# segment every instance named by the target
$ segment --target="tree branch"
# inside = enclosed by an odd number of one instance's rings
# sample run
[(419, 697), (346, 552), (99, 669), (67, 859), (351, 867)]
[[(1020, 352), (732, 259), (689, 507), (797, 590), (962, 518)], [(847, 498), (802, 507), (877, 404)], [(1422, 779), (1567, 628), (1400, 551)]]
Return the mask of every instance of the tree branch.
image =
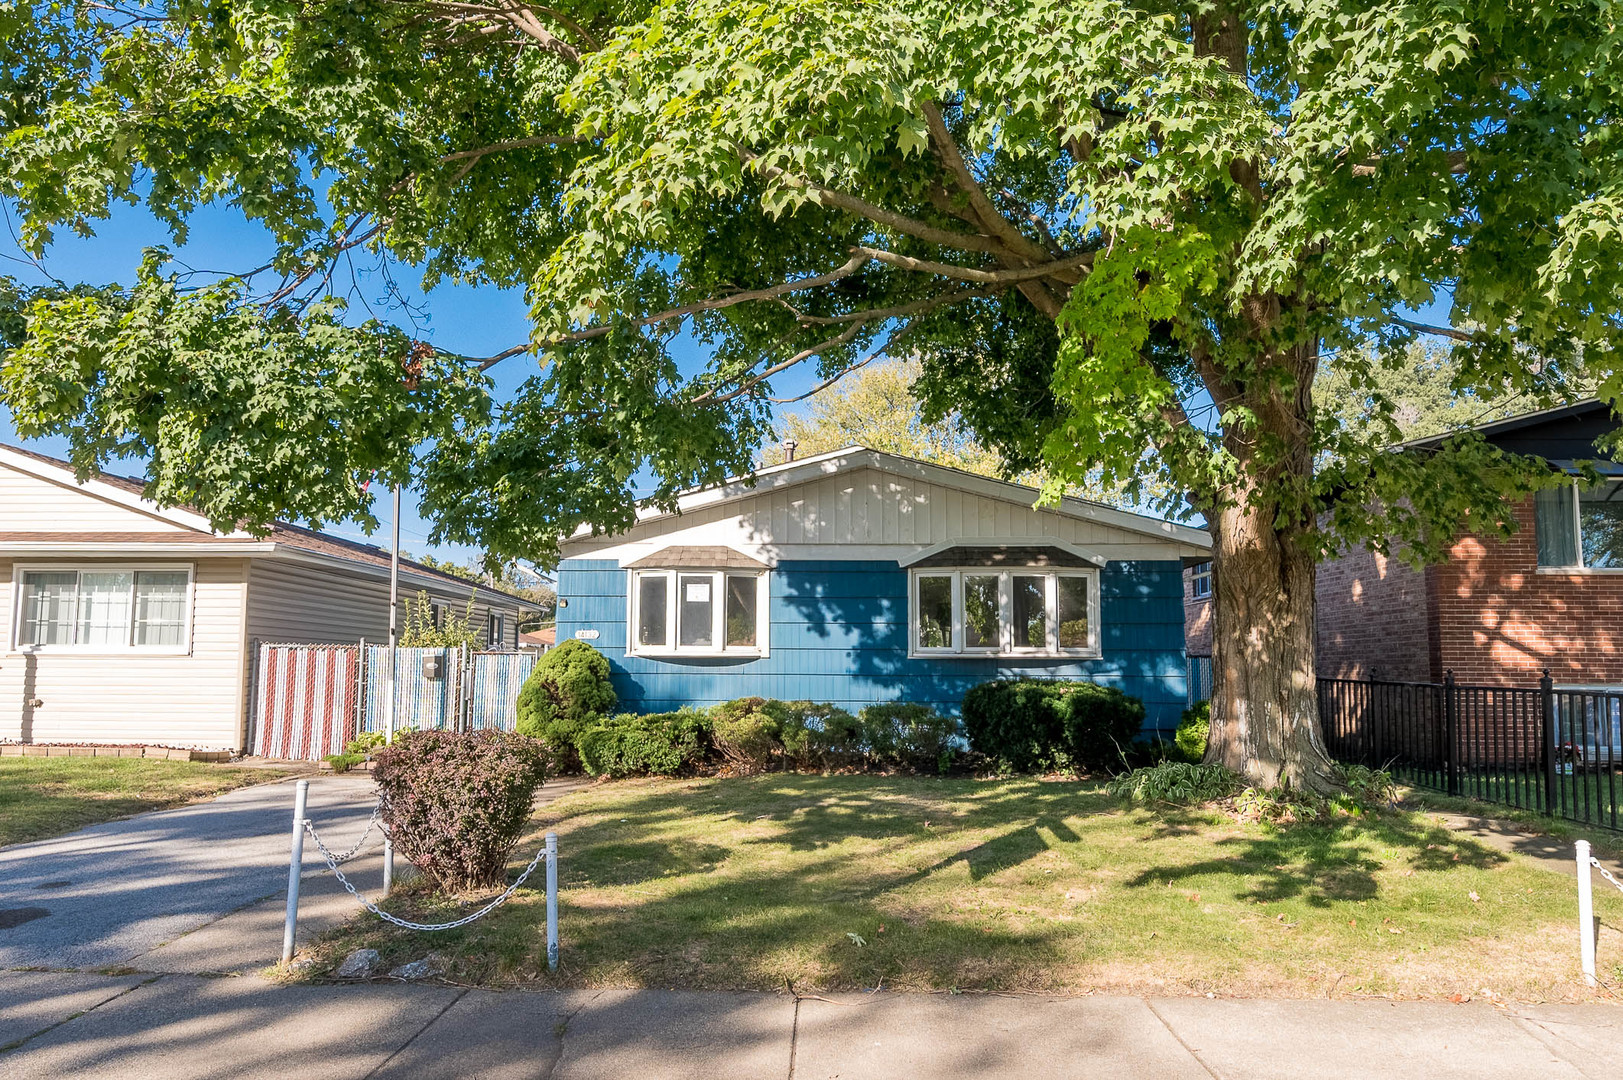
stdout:
[(882, 346), (870, 353), (860, 361), (836, 373), (802, 394), (788, 398), (768, 398), (773, 404), (790, 404), (805, 400), (826, 389), (856, 371), (866, 366), (880, 356), (889, 353), (896, 343), (911, 332), (917, 324), (916, 320), (907, 323), (889, 336)]
[(948, 129), (938, 105), (933, 102), (924, 102), (922, 107), (931, 135), (931, 141), (943, 166), (952, 174), (959, 187), (968, 196), (970, 204), (983, 228), (997, 237), (1013, 252), (1022, 258), (1037, 261), (1049, 258), (1042, 247), (1029, 239), (994, 206), (969, 168)]
[[(837, 208), (927, 242), (959, 250), (996, 254), (1003, 251), (1003, 246), (989, 236), (959, 232), (934, 226), (883, 208), (852, 195), (825, 187), (771, 166), (757, 165), (757, 172), (763, 176), (812, 193), (820, 204)], [(759, 156), (743, 149), (741, 153), (746, 161), (757, 162)]]
[[(645, 328), (705, 311), (722, 309), (750, 301), (772, 299), (795, 292), (830, 284), (852, 274), (872, 260), (867, 254), (854, 254), (851, 259), (835, 270), (824, 274), (792, 281), (766, 288), (744, 291), (676, 307), (635, 320), (632, 325)], [(592, 339), (610, 333), (614, 328), (614, 324), (604, 324), (572, 332), (537, 343), (538, 347), (546, 347)]]
[(827, 350), (852, 341), (867, 324), (855, 323), (837, 335), (801, 351), (753, 376), (733, 390), (723, 395), (717, 395), (715, 391), (708, 391), (692, 399), (690, 403), (696, 405), (711, 402), (722, 404), (739, 397), (772, 376)]
[(1050, 277), (1072, 284), (1077, 282), (1091, 265), (1095, 254), (1090, 251), (1043, 263), (1038, 266), (991, 271), (964, 267), (952, 264), (917, 259), (880, 249), (858, 246), (851, 250), (869, 258), (907, 270), (938, 275), (959, 280), (988, 284), (1010, 284)]
[(1449, 338), (1464, 342), (1474, 342), (1479, 340), (1472, 334), (1449, 327), (1443, 327), (1415, 322), (1399, 318), (1392, 318), (1393, 324), (1418, 333)]
[(502, 141), (472, 150), (460, 151), (442, 156), (437, 160), (441, 165), (468, 158), (478, 158), (489, 154), (508, 150), (548, 145), (576, 144), (587, 141), (584, 137), (573, 135), (559, 135), (555, 136), (540, 136)]

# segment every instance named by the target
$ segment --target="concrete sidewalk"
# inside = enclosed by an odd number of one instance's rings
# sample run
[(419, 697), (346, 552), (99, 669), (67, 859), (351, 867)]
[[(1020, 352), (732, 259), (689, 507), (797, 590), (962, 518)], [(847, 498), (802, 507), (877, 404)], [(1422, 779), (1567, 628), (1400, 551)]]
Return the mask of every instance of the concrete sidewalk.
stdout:
[(644, 991), (492, 992), (426, 985), (278, 986), (255, 977), (131, 976), (13, 972), (0, 975), (0, 1054), (0, 1075), (12, 1080), (65, 1076), (134, 1078), (249, 1077), (306, 1073), (326, 1078), (548, 1077), (557, 1080), (645, 1078), (840, 1080), (910, 1077), (972, 1078), (1075, 1077), (1265, 1080), (1378, 1076), (1386, 1080), (1459, 1080), (1536, 1075), (1545, 1080), (1616, 1077), (1623, 1009), (1602, 1005), (1517, 1007), (1417, 1003), (888, 994), (795, 999), (787, 995)]

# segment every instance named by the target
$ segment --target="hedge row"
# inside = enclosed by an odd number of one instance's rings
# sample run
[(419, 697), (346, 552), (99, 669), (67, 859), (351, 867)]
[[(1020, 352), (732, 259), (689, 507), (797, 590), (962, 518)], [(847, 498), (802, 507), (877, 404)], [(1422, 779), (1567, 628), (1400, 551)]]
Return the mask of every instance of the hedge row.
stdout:
[(701, 710), (690, 708), (662, 714), (612, 714), (617, 703), (606, 658), (584, 642), (571, 639), (545, 655), (523, 687), (517, 705), (519, 731), (543, 741), (560, 768), (579, 767), (596, 776), (691, 773), (717, 756), (739, 772), (875, 767), (941, 771), (967, 746), (1000, 770), (1020, 772), (1107, 769), (1127, 762), (1128, 749), (1139, 735), (1145, 713), (1142, 703), (1118, 690), (1083, 681), (999, 680), (972, 687), (962, 703), (962, 724), (924, 705), (901, 703), (872, 704), (855, 715), (832, 704), (748, 697)]

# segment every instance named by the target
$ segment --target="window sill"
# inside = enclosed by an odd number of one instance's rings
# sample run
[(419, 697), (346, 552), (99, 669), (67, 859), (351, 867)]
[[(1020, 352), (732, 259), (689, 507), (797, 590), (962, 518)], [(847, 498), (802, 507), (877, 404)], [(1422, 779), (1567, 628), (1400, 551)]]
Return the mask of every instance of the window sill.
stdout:
[(1608, 576), (1623, 575), (1623, 567), (1554, 567), (1538, 566), (1535, 574), (1550, 576)]
[(962, 659), (1006, 661), (1012, 662), (1085, 660), (1102, 658), (1102, 652), (1097, 650), (1068, 650), (1057, 652), (1039, 651), (1005, 652), (985, 650), (921, 650), (915, 649), (908, 652), (908, 659)]
[(704, 649), (659, 650), (648, 649), (628, 650), (626, 655), (640, 658), (666, 660), (695, 659), (758, 659), (767, 655), (766, 650), (756, 649), (733, 648), (724, 650)]
[(17, 656), (68, 656), (84, 658), (170, 657), (185, 657), (191, 655), (191, 649), (183, 647), (146, 647), (103, 648), (92, 646), (38, 646), (25, 645), (14, 647), (8, 655)]

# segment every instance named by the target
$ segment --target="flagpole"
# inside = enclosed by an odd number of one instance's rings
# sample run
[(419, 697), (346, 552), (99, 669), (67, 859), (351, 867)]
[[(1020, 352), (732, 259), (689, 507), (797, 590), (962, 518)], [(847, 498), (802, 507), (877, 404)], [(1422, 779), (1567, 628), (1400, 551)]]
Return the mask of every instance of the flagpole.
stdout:
[(393, 518), (390, 557), (389, 606), (389, 686), (386, 702), (386, 733), (392, 743), (395, 732), (398, 632), (398, 584), (400, 533), (401, 488), (398, 483), (393, 486)]

